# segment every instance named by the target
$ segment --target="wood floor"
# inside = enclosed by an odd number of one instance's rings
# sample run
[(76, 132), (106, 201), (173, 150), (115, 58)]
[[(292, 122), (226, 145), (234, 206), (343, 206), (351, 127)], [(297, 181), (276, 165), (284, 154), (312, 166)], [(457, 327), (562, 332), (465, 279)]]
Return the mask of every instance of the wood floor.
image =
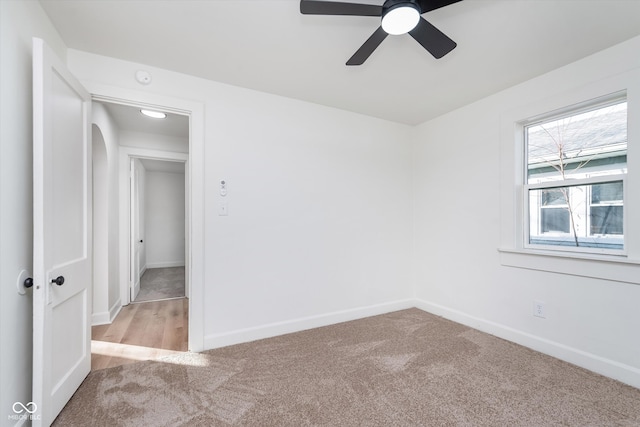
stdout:
[(136, 362), (142, 360), (150, 360), (160, 357), (188, 351), (188, 298), (177, 299), (131, 304), (122, 308), (112, 324), (92, 327), (92, 353), (91, 366), (92, 370), (102, 369)]

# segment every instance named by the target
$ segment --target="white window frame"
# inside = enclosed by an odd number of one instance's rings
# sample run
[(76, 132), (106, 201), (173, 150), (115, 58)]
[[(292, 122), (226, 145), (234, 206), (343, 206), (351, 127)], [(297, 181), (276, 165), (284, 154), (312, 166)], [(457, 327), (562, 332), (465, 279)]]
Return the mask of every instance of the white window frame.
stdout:
[[(565, 86), (562, 92), (557, 92), (558, 86), (550, 86), (548, 91), (540, 90), (536, 93), (537, 99), (523, 104), (512, 98), (513, 108), (506, 107), (500, 118), (500, 240), (498, 248), (501, 265), (630, 283), (640, 284), (640, 221), (632, 219), (640, 217), (640, 68), (633, 68), (625, 72), (621, 72), (587, 82), (571, 82), (574, 86)], [(528, 197), (525, 176), (524, 126), (542, 118), (561, 114), (571, 106), (571, 111), (577, 111), (582, 105), (586, 108), (597, 102), (626, 95), (627, 103), (628, 140), (627, 153), (627, 173), (624, 179), (624, 231), (625, 241), (624, 250), (615, 254), (574, 251), (559, 251), (555, 245), (552, 249), (527, 246), (528, 212), (525, 208), (524, 197)], [(608, 182), (613, 180), (611, 175), (604, 179)]]

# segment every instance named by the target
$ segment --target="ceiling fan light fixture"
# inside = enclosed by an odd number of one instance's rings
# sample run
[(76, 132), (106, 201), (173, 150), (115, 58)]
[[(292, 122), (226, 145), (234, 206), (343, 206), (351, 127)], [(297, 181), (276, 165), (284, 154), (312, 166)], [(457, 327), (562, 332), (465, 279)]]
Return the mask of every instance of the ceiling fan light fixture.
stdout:
[(412, 2), (408, 1), (396, 4), (385, 11), (382, 17), (382, 27), (385, 32), (391, 35), (399, 35), (407, 33), (415, 28), (420, 19), (420, 11), (416, 5)]
[(317, 15), (366, 16), (381, 17), (381, 24), (374, 32), (346, 62), (347, 66), (362, 65), (386, 38), (390, 34), (395, 35), (408, 34), (436, 59), (442, 58), (454, 49), (458, 44), (420, 15), (459, 2), (463, 0), (375, 0), (384, 4), (379, 5), (338, 1), (316, 0), (300, 0), (300, 10), (302, 14)]

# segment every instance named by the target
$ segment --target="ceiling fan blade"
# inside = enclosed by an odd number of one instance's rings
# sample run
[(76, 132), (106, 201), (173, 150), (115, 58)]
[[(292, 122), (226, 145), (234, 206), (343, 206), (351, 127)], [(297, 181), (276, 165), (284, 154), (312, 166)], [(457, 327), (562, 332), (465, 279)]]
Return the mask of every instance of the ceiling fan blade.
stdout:
[(451, 4), (456, 3), (463, 0), (418, 0), (421, 8), (421, 13), (425, 13), (439, 8), (447, 6)]
[(346, 65), (360, 65), (364, 63), (367, 59), (373, 52), (382, 42), (386, 38), (388, 34), (380, 26), (356, 52), (347, 62)]
[(447, 36), (423, 18), (421, 18), (417, 26), (408, 33), (437, 59), (441, 58), (455, 48), (457, 44)]
[(382, 6), (353, 3), (345, 3), (328, 1), (306, 0), (300, 0), (300, 11), (302, 14), (325, 15), (340, 15), (363, 16), (382, 16)]

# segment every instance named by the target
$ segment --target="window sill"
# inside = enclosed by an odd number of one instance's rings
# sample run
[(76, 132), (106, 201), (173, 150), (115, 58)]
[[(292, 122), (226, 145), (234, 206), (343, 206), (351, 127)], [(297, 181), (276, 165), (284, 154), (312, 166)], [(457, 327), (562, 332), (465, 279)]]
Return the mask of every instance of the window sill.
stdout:
[(505, 266), (564, 274), (575, 276), (586, 277), (633, 284), (640, 284), (640, 260), (632, 260), (624, 256), (607, 255), (603, 256), (572, 253), (563, 253), (526, 249), (519, 249), (499, 248), (501, 265)]

